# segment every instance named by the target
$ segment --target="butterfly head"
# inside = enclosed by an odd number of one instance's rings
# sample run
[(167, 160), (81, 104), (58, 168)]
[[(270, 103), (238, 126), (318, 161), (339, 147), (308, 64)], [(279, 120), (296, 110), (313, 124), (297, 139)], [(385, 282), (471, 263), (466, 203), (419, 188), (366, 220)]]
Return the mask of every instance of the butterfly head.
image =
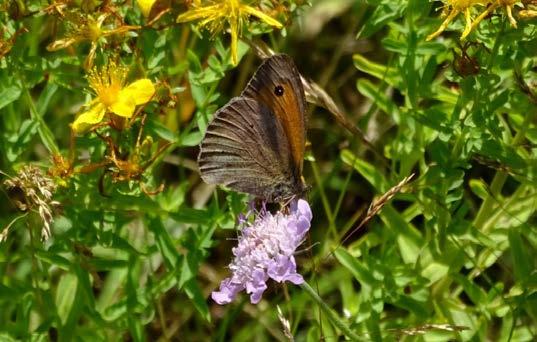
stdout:
[(271, 188), (265, 199), (269, 202), (278, 203), (282, 203), (287, 202), (291, 199), (296, 198), (304, 198), (311, 187), (307, 186), (301, 177), (297, 180), (291, 178), (292, 182), (284, 182), (276, 184)]

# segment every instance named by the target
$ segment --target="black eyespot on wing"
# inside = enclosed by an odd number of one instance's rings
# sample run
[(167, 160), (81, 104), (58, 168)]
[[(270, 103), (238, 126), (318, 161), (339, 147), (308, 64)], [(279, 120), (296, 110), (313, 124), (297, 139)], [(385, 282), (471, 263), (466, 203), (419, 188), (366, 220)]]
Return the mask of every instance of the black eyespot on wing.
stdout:
[(284, 94), (284, 90), (282, 86), (281, 85), (277, 85), (274, 89), (274, 94), (277, 96), (282, 96)]

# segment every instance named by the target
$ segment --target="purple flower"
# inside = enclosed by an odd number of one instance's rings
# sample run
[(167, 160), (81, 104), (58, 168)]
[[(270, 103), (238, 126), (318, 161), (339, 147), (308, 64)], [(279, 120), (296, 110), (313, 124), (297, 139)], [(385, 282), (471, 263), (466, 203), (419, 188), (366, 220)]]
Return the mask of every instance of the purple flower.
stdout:
[(240, 220), (241, 230), (238, 246), (232, 249), (234, 258), (229, 267), (232, 272), (232, 276), (223, 280), (218, 291), (213, 291), (211, 297), (217, 304), (226, 304), (231, 302), (241, 290), (245, 290), (250, 296), (250, 300), (254, 305), (260, 301), (263, 293), (267, 288), (266, 282), (270, 278), (278, 282), (288, 281), (298, 285), (305, 281), (302, 276), (296, 272), (296, 263), (294, 254), (298, 246), (302, 243), (309, 228), (312, 217), (312, 213), (308, 203), (303, 199), (291, 202), (288, 215), (278, 211), (275, 215), (263, 209), (252, 222), (248, 222), (245, 217)]

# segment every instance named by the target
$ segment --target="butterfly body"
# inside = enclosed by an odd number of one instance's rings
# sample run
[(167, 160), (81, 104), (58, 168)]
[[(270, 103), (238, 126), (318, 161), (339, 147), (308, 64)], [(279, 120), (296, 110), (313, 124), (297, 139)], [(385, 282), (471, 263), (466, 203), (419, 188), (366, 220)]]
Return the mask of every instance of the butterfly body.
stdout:
[(306, 133), (305, 98), (300, 76), (291, 58), (286, 55), (275, 55), (265, 60), (256, 72), (240, 96), (234, 98), (216, 112), (213, 119), (209, 125), (200, 147), (198, 162), (202, 179), (209, 184), (221, 184), (238, 191), (248, 193), (270, 202), (279, 202), (295, 196), (302, 197), (306, 188), (302, 178), (302, 172)]

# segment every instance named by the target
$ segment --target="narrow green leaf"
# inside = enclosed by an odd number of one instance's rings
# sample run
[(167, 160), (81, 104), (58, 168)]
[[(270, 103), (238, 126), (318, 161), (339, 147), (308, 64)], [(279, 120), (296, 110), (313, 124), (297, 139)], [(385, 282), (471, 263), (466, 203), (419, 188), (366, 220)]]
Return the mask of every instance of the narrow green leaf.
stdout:
[(198, 131), (196, 131), (181, 136), (179, 140), (179, 146), (196, 146), (200, 144), (203, 137), (202, 133)]
[(381, 80), (385, 81), (392, 86), (396, 86), (400, 81), (400, 77), (397, 70), (394, 68), (390, 68), (380, 64), (373, 62), (358, 54), (354, 54), (353, 57), (353, 61), (356, 68), (364, 72)]
[(35, 257), (38, 259), (51, 265), (53, 265), (67, 271), (68, 270), (70, 269), (71, 263), (68, 259), (56, 253), (55, 253), (40, 249), (35, 252)]
[(412, 264), (416, 262), (420, 254), (424, 244), (423, 239), (419, 231), (406, 222), (403, 218), (391, 205), (387, 204), (382, 209), (379, 214), (383, 222), (395, 232), (397, 233), (397, 240), (400, 253), (405, 263)]
[(361, 159), (349, 150), (343, 150), (341, 153), (341, 157), (343, 161), (348, 165), (352, 167), (370, 183), (379, 193), (383, 193), (389, 189), (389, 186), (383, 175), (376, 169), (376, 167)]
[(338, 260), (345, 268), (349, 270), (365, 289), (370, 289), (377, 285), (378, 281), (374, 277), (370, 270), (344, 249), (339, 247), (335, 250), (334, 254)]
[[(6, 106), (15, 101), (19, 98), (21, 94), (21, 90), (19, 86), (15, 85), (13, 85), (6, 88), (1, 89), (0, 92), (0, 109), (1, 109)], [(1, 110), (0, 113), (2, 113)]]
[(154, 217), (149, 219), (148, 226), (151, 231), (154, 235), (157, 242), (157, 245), (164, 259), (167, 268), (171, 271), (175, 269), (178, 259), (179, 261), (180, 255), (177, 250), (176, 245), (172, 240), (172, 239), (162, 223), (160, 217)]
[(36, 107), (40, 116), (43, 117), (45, 114), (48, 108), (50, 102), (52, 98), (58, 89), (58, 85), (54, 83), (50, 82), (49, 81), (41, 93), (36, 103)]
[(441, 279), (447, 275), (449, 270), (449, 266), (441, 263), (436, 262), (432, 262), (423, 268), (421, 275), (429, 280), (430, 284), (431, 284)]
[(54, 136), (50, 130), (46, 123), (37, 109), (28, 89), (24, 88), (25, 92), (25, 96), (29, 106), (31, 119), (39, 122), (38, 131), (40, 137), (43, 144), (47, 149), (50, 152), (54, 154), (59, 154), (59, 149), (55, 141)]
[(461, 274), (457, 274), (452, 276), (463, 288), (465, 292), (473, 303), (477, 305), (483, 305), (483, 306), (487, 305), (487, 295), (485, 291), (479, 286), (466, 276)]
[(211, 318), (205, 296), (201, 290), (195, 279), (193, 278), (186, 282), (181, 288), (186, 292), (187, 296), (191, 299), (196, 309), (207, 322), (211, 322)]
[(151, 119), (147, 120), (144, 128), (148, 133), (152, 133), (156, 135), (161, 138), (170, 142), (174, 142), (177, 141), (177, 134), (171, 131), (159, 121), (155, 119)]
[(177, 222), (185, 223), (202, 224), (206, 224), (212, 220), (212, 216), (208, 216), (209, 212), (208, 210), (195, 209), (189, 208), (182, 208), (177, 212), (169, 213), (170, 217)]
[(484, 181), (480, 179), (471, 179), (469, 182), (470, 189), (471, 189), (473, 193), (481, 199), (483, 200), (487, 198), (489, 194), (488, 188)]
[(358, 79), (357, 84), (357, 88), (360, 93), (370, 99), (383, 111), (390, 116), (397, 122), (400, 120), (400, 115), (398, 107), (394, 104), (392, 100), (387, 97), (383, 91), (377, 86), (367, 79)]
[(524, 244), (520, 234), (516, 229), (509, 229), (508, 238), (509, 236), (509, 245), (511, 253), (513, 259), (512, 260), (515, 276), (519, 280), (521, 284), (526, 284), (533, 271), (535, 273), (535, 260), (528, 251), (526, 245)]
[(75, 274), (69, 273), (65, 273), (61, 278), (58, 285), (56, 292), (56, 299), (55, 301), (58, 315), (63, 326), (66, 324), (68, 320), (75, 301), (77, 290), (78, 283), (78, 279)]

